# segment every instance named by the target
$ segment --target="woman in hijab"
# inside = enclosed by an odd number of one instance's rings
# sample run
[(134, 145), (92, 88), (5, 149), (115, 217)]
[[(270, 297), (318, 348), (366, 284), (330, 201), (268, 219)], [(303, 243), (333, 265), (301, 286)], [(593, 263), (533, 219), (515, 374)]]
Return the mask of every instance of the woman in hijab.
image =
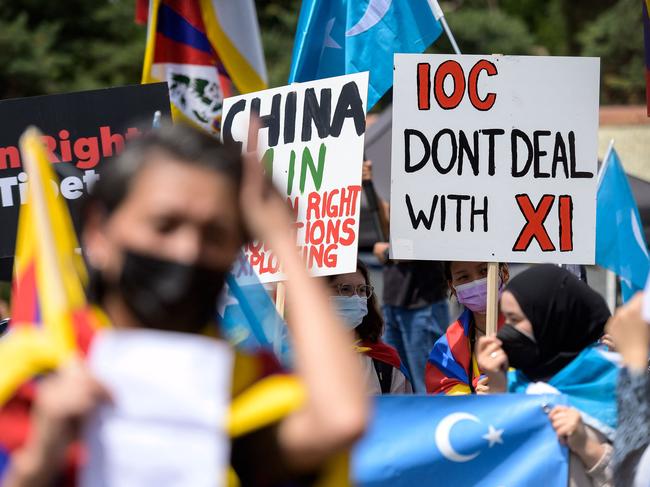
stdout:
[[(495, 337), (482, 337), (478, 344), (478, 360), (481, 370), (488, 375), (491, 392), (561, 393), (567, 395), (569, 406), (557, 406), (550, 411), (549, 418), (559, 438), (571, 450), (570, 469), (570, 486), (612, 486), (612, 475), (610, 463), (612, 452), (611, 442), (616, 425), (615, 383), (618, 372), (617, 367), (603, 350), (596, 348), (610, 314), (602, 297), (566, 270), (552, 265), (539, 265), (525, 271), (510, 281), (501, 297), (501, 310), (507, 322)], [(506, 374), (509, 366), (517, 369)]]

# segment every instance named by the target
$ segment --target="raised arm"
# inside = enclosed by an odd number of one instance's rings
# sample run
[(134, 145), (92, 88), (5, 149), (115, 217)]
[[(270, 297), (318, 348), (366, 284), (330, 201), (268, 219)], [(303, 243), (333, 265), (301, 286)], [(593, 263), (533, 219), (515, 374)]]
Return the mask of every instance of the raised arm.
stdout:
[(296, 371), (306, 387), (307, 399), (305, 406), (282, 422), (278, 431), (280, 448), (294, 468), (307, 469), (317, 466), (334, 453), (351, 445), (362, 433), (365, 426), (368, 407), (361, 366), (354, 354), (352, 340), (329, 305), (325, 288), (322, 282), (309, 276), (296, 248), (295, 234), (292, 230), (289, 211), (281, 197), (270, 187), (255, 157), (247, 156), (245, 160), (244, 176), (241, 195), (246, 222), (251, 232), (269, 246), (279, 259), (286, 277), (288, 320), (295, 356)]

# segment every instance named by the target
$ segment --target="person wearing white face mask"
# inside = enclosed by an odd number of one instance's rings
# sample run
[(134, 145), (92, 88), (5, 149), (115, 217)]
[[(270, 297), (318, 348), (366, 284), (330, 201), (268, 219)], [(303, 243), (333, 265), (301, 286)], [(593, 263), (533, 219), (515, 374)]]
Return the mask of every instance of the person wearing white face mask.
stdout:
[(398, 394), (411, 393), (412, 389), (407, 372), (396, 350), (382, 341), (381, 337), (383, 330), (383, 320), (379, 312), (373, 288), (369, 283), (368, 272), (364, 264), (358, 260), (356, 273), (344, 274), (327, 277), (330, 290), (330, 302), (339, 315), (346, 326), (354, 333), (357, 340), (355, 347), (363, 364), (368, 390), (371, 395), (388, 394)]
[[(432, 394), (460, 395), (476, 393), (483, 394), (490, 392), (487, 378), (480, 373), (476, 358), (475, 345), (479, 338), (486, 333), (487, 285), (487, 262), (465, 262), (455, 261), (444, 263), (445, 274), (452, 294), (464, 308), (459, 318), (449, 326), (446, 332), (435, 344), (429, 355), (425, 371), (425, 381), (427, 393)], [(500, 290), (506, 284), (509, 278), (508, 265), (501, 263), (499, 269)], [(504, 323), (499, 316), (499, 327)]]

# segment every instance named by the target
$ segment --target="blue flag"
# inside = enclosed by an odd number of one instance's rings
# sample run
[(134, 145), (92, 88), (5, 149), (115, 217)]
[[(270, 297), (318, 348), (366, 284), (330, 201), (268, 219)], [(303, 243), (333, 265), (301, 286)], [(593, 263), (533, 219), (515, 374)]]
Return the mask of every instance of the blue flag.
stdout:
[(351, 473), (354, 485), (358, 487), (411, 487), (423, 485), (494, 486), (521, 486), (525, 485), (566, 486), (568, 481), (568, 450), (560, 445), (545, 411), (554, 405), (566, 403), (563, 395), (535, 395), (503, 394), (488, 396), (385, 396), (377, 398), (372, 422), (368, 431), (353, 451)]
[[(606, 351), (603, 346), (598, 345), (586, 348), (577, 357), (561, 370), (545, 382), (545, 387), (551, 387), (566, 396), (568, 405), (581, 411), (583, 422), (599, 431), (612, 441), (616, 430), (617, 418), (616, 386), (620, 369), (620, 355)], [(526, 392), (531, 382), (521, 371), (511, 370), (508, 374), (508, 391), (513, 392)]]
[(599, 179), (597, 200), (596, 243), (596, 264), (615, 272), (620, 278), (623, 297), (623, 301), (627, 301), (634, 293), (644, 288), (650, 269), (650, 257), (643, 233), (641, 219), (628, 180), (616, 151), (612, 149), (604, 163)]
[(252, 351), (263, 348), (272, 352), (283, 366), (290, 369), (292, 360), (288, 331), (285, 321), (278, 313), (274, 304), (265, 288), (258, 279), (246, 256), (242, 254), (226, 279), (226, 287), (219, 302), (218, 321), (222, 332), (227, 340), (241, 349)]
[(385, 92), (393, 85), (393, 53), (421, 53), (436, 40), (442, 31), (439, 21), (435, 18), (428, 0), (303, 0), (297, 30), (289, 82), (302, 82), (364, 71), (370, 71), (368, 98), (368, 111), (372, 108)]

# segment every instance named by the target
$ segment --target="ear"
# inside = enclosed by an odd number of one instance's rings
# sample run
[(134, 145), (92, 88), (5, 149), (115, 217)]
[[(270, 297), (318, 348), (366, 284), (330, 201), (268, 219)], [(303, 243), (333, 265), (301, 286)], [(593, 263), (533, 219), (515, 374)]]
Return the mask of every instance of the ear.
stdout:
[(447, 282), (450, 292), (450, 296), (456, 296), (456, 291), (454, 286), (453, 285), (451, 280), (448, 280)]

